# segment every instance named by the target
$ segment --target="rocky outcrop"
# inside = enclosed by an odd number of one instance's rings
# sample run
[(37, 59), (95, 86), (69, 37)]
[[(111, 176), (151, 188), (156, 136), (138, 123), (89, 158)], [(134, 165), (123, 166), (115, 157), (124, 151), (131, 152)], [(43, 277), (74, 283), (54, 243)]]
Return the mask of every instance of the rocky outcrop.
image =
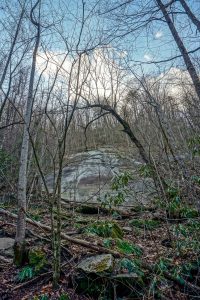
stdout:
[[(108, 148), (101, 148), (97, 150), (93, 150), (76, 154), (69, 157), (67, 165), (63, 168), (62, 185), (62, 198), (73, 201), (90, 202), (97, 202), (98, 198), (102, 198), (107, 192), (111, 192), (110, 185), (111, 180), (115, 175), (125, 171), (129, 171), (134, 175), (134, 179), (130, 184), (130, 188), (132, 192), (131, 198), (127, 196), (126, 203), (131, 204), (139, 199), (140, 201), (146, 201), (150, 195), (154, 192), (154, 186), (151, 179), (143, 179), (138, 175), (138, 170), (142, 164), (141, 162), (137, 161), (132, 157), (115, 149), (107, 147)], [(54, 179), (53, 175), (48, 175), (46, 178), (49, 188), (51, 189), (53, 185)]]

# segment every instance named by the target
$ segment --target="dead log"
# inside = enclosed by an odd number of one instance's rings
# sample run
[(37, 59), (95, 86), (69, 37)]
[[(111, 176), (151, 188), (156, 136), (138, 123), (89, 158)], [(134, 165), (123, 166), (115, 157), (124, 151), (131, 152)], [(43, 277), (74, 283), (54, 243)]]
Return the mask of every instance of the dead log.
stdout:
[[(96, 245), (89, 242), (81, 239), (77, 239), (70, 236), (66, 234), (62, 233), (61, 232), (61, 237), (66, 240), (74, 244), (76, 244), (83, 247), (88, 248), (101, 253), (107, 253), (111, 254), (115, 257), (121, 257), (121, 254), (118, 252), (113, 250), (107, 249), (101, 246)], [(51, 232), (51, 227), (40, 222), (31, 220), (30, 218), (26, 218), (26, 222), (32, 225), (42, 229), (46, 231)], [(17, 215), (6, 210), (2, 209), (0, 209), (0, 215), (2, 215), (16, 219), (17, 219)]]

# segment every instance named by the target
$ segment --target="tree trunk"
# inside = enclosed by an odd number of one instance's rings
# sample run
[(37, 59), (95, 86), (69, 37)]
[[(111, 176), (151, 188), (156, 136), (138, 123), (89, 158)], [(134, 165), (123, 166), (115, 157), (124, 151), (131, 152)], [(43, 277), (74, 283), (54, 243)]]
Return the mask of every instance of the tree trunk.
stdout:
[(161, 0), (156, 0), (157, 3), (160, 9), (161, 10), (166, 21), (177, 45), (182, 55), (188, 71), (192, 80), (194, 87), (200, 101), (200, 80), (197, 73), (195, 68), (191, 60), (186, 48), (183, 43), (172, 21), (167, 11), (165, 6), (162, 2)]
[[(62, 142), (58, 141), (58, 146), (59, 164), (59, 168), (56, 186), (55, 189), (55, 194), (54, 198), (56, 218), (54, 218), (55, 222), (54, 221), (54, 226), (52, 229), (53, 233), (53, 237), (52, 241), (53, 245), (53, 284), (54, 288), (57, 288), (60, 277), (61, 267), (61, 190), (62, 170), (62, 163), (63, 159), (62, 150)], [(55, 225), (56, 222), (56, 227)]]
[[(34, 25), (37, 26), (37, 33), (35, 46), (33, 54), (32, 64), (29, 84), (28, 97), (25, 110), (24, 119), (24, 123), (25, 121), (24, 127), (22, 143), (20, 159), (19, 175), (18, 186), (18, 215), (15, 242), (14, 251), (15, 249), (15, 256), (14, 260), (17, 265), (23, 264), (25, 252), (25, 241), (26, 219), (26, 209), (27, 203), (26, 199), (27, 179), (27, 164), (28, 160), (29, 140), (29, 129), (31, 120), (33, 101), (34, 103), (33, 93), (34, 81), (36, 65), (36, 58), (38, 50), (40, 39), (40, 24), (34, 21)], [(38, 0), (36, 4), (33, 7), (31, 11), (31, 21), (33, 12), (36, 7), (40, 2), (40, 0)]]
[(185, 0), (179, 0), (179, 1), (184, 9), (186, 13), (191, 20), (197, 28), (200, 33), (200, 20), (197, 19), (197, 18), (190, 9), (190, 8), (186, 2)]

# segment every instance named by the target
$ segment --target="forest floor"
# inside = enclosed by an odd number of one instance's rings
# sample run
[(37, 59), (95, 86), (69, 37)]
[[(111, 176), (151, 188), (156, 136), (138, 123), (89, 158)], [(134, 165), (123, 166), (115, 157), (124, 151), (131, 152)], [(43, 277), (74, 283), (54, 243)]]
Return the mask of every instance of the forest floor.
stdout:
[[(12, 251), (0, 251), (0, 299), (31, 300), (41, 300), (56, 299), (61, 300), (72, 299), (76, 300), (95, 299), (108, 300), (149, 299), (200, 299), (199, 248), (200, 222), (198, 217), (166, 220), (166, 214), (160, 209), (153, 207), (130, 208), (128, 212), (120, 211), (110, 213), (104, 210), (94, 209), (88, 206), (75, 209), (66, 205), (62, 212), (62, 232), (72, 238), (87, 241), (89, 245), (94, 245), (104, 247), (106, 253), (113, 250), (119, 253), (121, 257), (115, 258), (115, 262), (119, 267), (107, 272), (92, 274), (83, 271), (78, 268), (79, 263), (87, 257), (103, 254), (102, 247), (100, 253), (88, 247), (84, 247), (76, 243), (70, 242), (63, 238), (62, 243), (62, 270), (59, 288), (55, 291), (52, 286), (52, 275), (51, 268), (52, 262), (51, 239), (50, 232), (32, 224), (27, 223), (27, 244), (33, 256), (27, 260), (23, 268), (17, 268), (12, 261)], [(16, 219), (0, 213), (0, 238), (15, 238)], [(39, 224), (50, 225), (50, 216), (43, 205), (30, 207), (27, 217)], [(12, 205), (2, 209), (16, 214), (15, 209)]]

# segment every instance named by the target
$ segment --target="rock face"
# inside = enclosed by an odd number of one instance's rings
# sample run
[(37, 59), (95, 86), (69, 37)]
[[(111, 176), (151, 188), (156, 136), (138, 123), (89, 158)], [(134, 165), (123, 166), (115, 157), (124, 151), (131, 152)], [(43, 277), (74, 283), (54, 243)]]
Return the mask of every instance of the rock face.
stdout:
[[(131, 183), (131, 189), (135, 195), (129, 199), (127, 197), (127, 202), (132, 204), (133, 198), (136, 200), (138, 199), (147, 198), (149, 193), (153, 192), (153, 184), (151, 179), (142, 179), (138, 177), (138, 168), (143, 164), (130, 156), (129, 157), (124, 153), (120, 152), (115, 149), (107, 147), (85, 152), (78, 153), (69, 157), (67, 165), (63, 170), (62, 185), (62, 198), (73, 201), (92, 202), (97, 202), (97, 198), (102, 198), (110, 189), (110, 184), (112, 177), (121, 172), (129, 171), (135, 175), (138, 178)], [(48, 175), (46, 178), (48, 186), (51, 189), (53, 185), (54, 179), (53, 175)]]
[(112, 272), (113, 268), (113, 264), (114, 260), (111, 254), (101, 254), (103, 255), (98, 255), (89, 257), (81, 261), (77, 267), (78, 269), (88, 273), (95, 273), (108, 272)]

